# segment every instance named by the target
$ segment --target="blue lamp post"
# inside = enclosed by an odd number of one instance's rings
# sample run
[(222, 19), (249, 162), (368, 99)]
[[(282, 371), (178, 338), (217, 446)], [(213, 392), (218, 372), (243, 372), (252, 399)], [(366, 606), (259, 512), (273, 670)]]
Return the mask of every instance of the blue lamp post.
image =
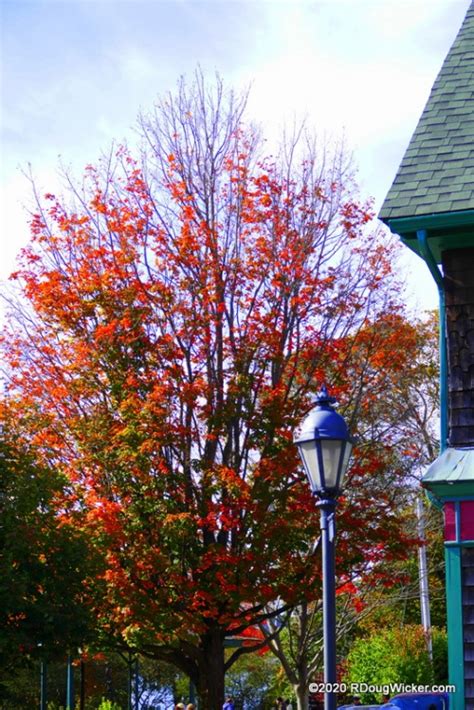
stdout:
[(325, 710), (336, 710), (336, 695), (331, 689), (336, 682), (336, 662), (335, 567), (335, 508), (352, 449), (352, 443), (347, 426), (342, 416), (336, 412), (332, 406), (336, 399), (329, 396), (326, 387), (323, 386), (316, 400), (316, 406), (305, 419), (301, 427), (299, 436), (295, 440), (301, 455), (312, 492), (319, 497), (318, 505), (321, 517), (323, 590), (324, 679), (325, 687)]

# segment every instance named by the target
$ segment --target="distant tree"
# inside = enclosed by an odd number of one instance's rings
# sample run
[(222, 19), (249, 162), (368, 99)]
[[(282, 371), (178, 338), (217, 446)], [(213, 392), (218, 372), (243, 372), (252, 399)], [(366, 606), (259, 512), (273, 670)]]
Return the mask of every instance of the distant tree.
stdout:
[(87, 580), (94, 570), (93, 558), (83, 531), (62, 524), (61, 512), (56, 505), (56, 496), (64, 492), (66, 481), (62, 475), (43, 465), (38, 465), (31, 453), (11, 437), (8, 416), (3, 412), (4, 427), (0, 443), (0, 693), (8, 694), (5, 684), (11, 684), (16, 670), (36, 660), (64, 658), (69, 650), (75, 652), (79, 646), (87, 643), (91, 636), (91, 614), (84, 601)]
[(249, 710), (255, 710), (271, 706), (270, 696), (274, 679), (279, 669), (279, 664), (272, 654), (268, 653), (257, 653), (244, 655), (235, 663), (226, 675), (226, 693), (232, 697), (237, 707)]
[[(32, 238), (15, 276), (26, 304), (15, 308), (3, 341), (10, 370), (8, 396), (18, 415), (17, 437), (28, 442), (47, 465), (65, 473), (70, 483), (63, 496), (64, 518), (87, 535), (107, 567), (99, 579), (94, 605), (103, 634), (119, 646), (175, 665), (196, 683), (202, 709), (222, 707), (225, 674), (239, 658), (262, 644), (245, 644), (226, 657), (225, 640), (320, 593), (320, 568), (310, 553), (320, 522), (292, 442), (294, 429), (312, 405), (311, 398), (329, 374), (344, 408), (356, 415), (369, 392), (362, 377), (355, 388), (345, 382), (346, 372), (360, 357), (352, 343), (357, 335), (402, 312), (391, 267), (394, 248), (369, 230), (371, 208), (357, 200), (342, 151), (331, 159), (307, 142), (299, 158), (297, 140), (276, 157), (261, 158), (257, 133), (243, 124), (245, 100), (225, 91), (220, 80), (212, 92), (199, 74), (191, 87), (182, 82), (176, 95), (161, 101), (153, 115), (142, 117), (143, 157), (138, 163), (124, 147), (88, 170), (82, 187), (69, 181), (71, 204), (47, 194), (32, 217)], [(405, 554), (408, 540), (384, 497), (367, 495), (357, 513), (348, 505), (341, 505), (339, 559), (341, 574)], [(351, 476), (369, 491), (386, 463), (382, 446), (375, 454), (358, 448)], [(394, 342), (380, 360), (403, 366), (401, 343)]]

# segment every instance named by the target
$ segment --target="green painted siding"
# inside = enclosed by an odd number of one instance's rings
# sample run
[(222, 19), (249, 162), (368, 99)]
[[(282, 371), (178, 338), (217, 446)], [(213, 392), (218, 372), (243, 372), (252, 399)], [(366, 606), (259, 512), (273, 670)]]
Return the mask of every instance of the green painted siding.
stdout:
[(461, 576), (461, 549), (457, 546), (445, 547), (446, 575), (447, 608), (449, 683), (456, 685), (456, 693), (451, 696), (450, 710), (464, 710), (465, 705), (464, 698), (464, 676), (463, 643), (462, 583)]

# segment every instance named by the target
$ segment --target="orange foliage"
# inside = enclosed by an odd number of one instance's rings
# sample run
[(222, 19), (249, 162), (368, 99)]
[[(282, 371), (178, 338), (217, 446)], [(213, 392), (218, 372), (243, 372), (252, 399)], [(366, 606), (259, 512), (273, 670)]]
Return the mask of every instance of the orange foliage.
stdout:
[[(70, 478), (73, 519), (104, 552), (103, 586), (94, 604), (102, 625), (130, 643), (174, 641), (218, 627), (225, 631), (246, 624), (252, 635), (265, 603), (280, 597), (285, 604), (319, 592), (319, 568), (308, 554), (320, 524), (292, 442), (294, 428), (311, 406), (311, 396), (327, 376), (346, 408), (357, 408), (356, 415), (364, 418), (389, 377), (395, 381), (416, 341), (389, 287), (392, 251), (367, 232), (372, 210), (348, 194), (334, 213), (330, 211), (336, 186), (288, 179), (270, 162), (262, 162), (253, 173), (246, 166), (245, 152), (227, 154), (214, 198), (219, 207), (211, 219), (182, 177), (178, 155), (168, 154), (167, 179), (160, 187), (170, 206), (162, 215), (142, 172), (124, 148), (116, 159), (124, 172), (103, 185), (100, 170), (89, 167), (85, 179), (91, 191), (81, 213), (72, 212), (51, 195), (31, 223), (32, 239), (14, 276), (35, 315), (25, 331), (11, 323), (2, 340), (11, 369), (10, 404), (17, 411), (18, 433), (30, 442), (39, 458), (61, 467)], [(341, 502), (338, 568), (366, 570), (405, 552), (406, 539), (380, 498), (354, 506)], [(374, 454), (357, 450), (351, 477), (363, 481), (384, 474), (391, 447), (382, 442)], [(358, 373), (363, 399), (346, 379), (346, 372)], [(247, 621), (242, 621), (242, 605), (248, 605)]]

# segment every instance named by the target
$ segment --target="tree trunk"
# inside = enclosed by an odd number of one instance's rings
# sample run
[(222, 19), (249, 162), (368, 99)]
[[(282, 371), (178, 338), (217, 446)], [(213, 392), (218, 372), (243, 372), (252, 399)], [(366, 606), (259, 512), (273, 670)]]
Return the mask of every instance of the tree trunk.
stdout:
[(296, 704), (297, 710), (308, 710), (309, 703), (308, 700), (308, 693), (307, 689), (306, 684), (298, 684), (293, 686), (294, 691), (296, 698)]
[(298, 683), (294, 684), (293, 687), (296, 696), (297, 710), (308, 710), (309, 701), (308, 692), (308, 679), (307, 668), (304, 662), (301, 666), (300, 664), (297, 671), (298, 675)]
[(225, 685), (224, 654), (224, 634), (219, 630), (210, 630), (202, 639), (201, 646), (203, 661), (199, 668), (199, 677), (197, 686), (197, 690), (200, 710), (221, 710), (224, 702)]

